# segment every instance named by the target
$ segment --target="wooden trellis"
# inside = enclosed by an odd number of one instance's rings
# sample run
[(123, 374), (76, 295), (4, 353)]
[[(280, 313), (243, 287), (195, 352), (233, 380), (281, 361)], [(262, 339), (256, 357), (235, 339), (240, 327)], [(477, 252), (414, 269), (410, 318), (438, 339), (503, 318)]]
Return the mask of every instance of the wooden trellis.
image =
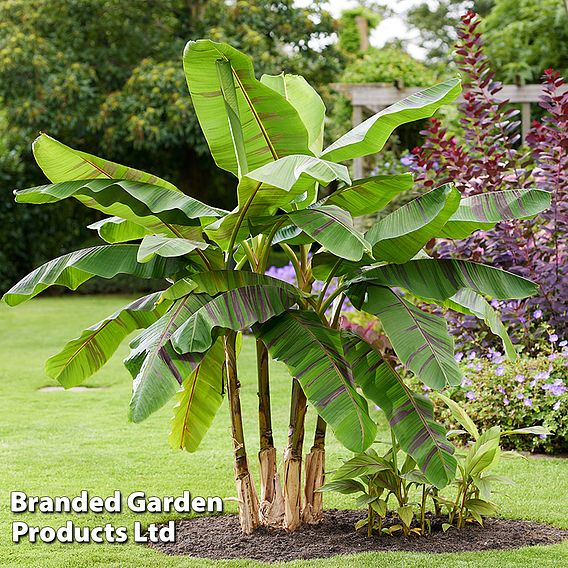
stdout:
[[(416, 87), (410, 88), (399, 88), (391, 84), (335, 84), (331, 86), (351, 100), (353, 110), (352, 115), (352, 125), (356, 126), (363, 121), (363, 114), (365, 110), (375, 113), (392, 104), (417, 92), (420, 88)], [(537, 103), (543, 92), (543, 85), (531, 84), (522, 86), (512, 85), (504, 85), (501, 91), (495, 96), (499, 100), (504, 100), (521, 105), (522, 136), (524, 141), (531, 124), (531, 103)], [(363, 177), (363, 161), (359, 159), (354, 161), (353, 170), (355, 179)], [(461, 94), (454, 102), (459, 103), (464, 101)]]

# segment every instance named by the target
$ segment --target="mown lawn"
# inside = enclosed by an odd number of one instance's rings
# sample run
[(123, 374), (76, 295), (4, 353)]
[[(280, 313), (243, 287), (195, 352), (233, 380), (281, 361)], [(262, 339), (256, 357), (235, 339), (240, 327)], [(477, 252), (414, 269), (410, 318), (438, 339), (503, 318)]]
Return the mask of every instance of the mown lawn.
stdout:
[[(0, 566), (58, 567), (101, 566), (249, 566), (262, 565), (249, 561), (211, 562), (166, 556), (134, 543), (110, 545), (11, 543), (11, 522), (22, 519), (32, 525), (61, 527), (68, 518), (83, 526), (103, 525), (108, 522), (131, 529), (133, 521), (152, 522), (161, 521), (175, 516), (145, 514), (139, 515), (126, 511), (116, 515), (77, 514), (72, 516), (34, 514), (14, 515), (9, 510), (9, 491), (22, 490), (31, 495), (76, 495), (84, 488), (94, 495), (108, 496), (118, 488), (124, 497), (133, 491), (144, 491), (149, 495), (177, 495), (186, 488), (195, 495), (228, 497), (234, 495), (228, 415), (225, 404), (197, 454), (170, 451), (166, 441), (171, 407), (165, 408), (140, 425), (129, 424), (125, 418), (132, 380), (120, 361), (127, 352), (126, 343), (106, 367), (87, 384), (106, 388), (87, 392), (38, 392), (38, 388), (52, 383), (43, 373), (44, 360), (82, 330), (127, 302), (123, 297), (68, 297), (38, 299), (14, 309), (0, 308)], [(538, 459), (503, 461), (498, 469), (519, 483), (497, 498), (502, 516), (542, 521), (568, 529), (568, 462), (557, 459)], [(497, 552), (435, 555), (400, 553), (372, 553), (325, 560), (292, 563), (291, 566), (328, 566), (451, 567), (568, 566), (568, 542), (558, 546), (526, 548), (510, 552)], [(252, 465), (256, 468), (255, 374), (252, 341), (245, 340), (240, 361), (243, 403)], [(278, 443), (281, 449), (286, 435), (290, 380), (282, 366), (273, 366), (273, 411)], [(333, 468), (346, 453), (330, 438), (328, 448), (328, 467)], [(350, 499), (335, 495), (326, 495), (326, 507), (349, 508)], [(227, 502), (226, 511), (236, 510), (234, 502)], [(309, 416), (308, 433), (313, 431), (313, 416)]]

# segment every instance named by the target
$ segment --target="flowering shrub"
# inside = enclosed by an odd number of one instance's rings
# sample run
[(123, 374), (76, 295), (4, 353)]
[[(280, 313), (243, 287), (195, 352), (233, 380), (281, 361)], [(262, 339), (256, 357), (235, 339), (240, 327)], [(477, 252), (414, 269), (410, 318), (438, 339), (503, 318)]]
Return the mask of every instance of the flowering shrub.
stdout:
[[(559, 341), (557, 335), (550, 335), (548, 354), (533, 358), (520, 358), (514, 363), (505, 360), (499, 351), (491, 350), (486, 356), (479, 356), (474, 350), (468, 353), (458, 352), (455, 357), (462, 362), (464, 373), (462, 386), (451, 393), (452, 398), (464, 406), (471, 418), (482, 428), (488, 428), (499, 423), (504, 431), (541, 425), (551, 432), (551, 436), (542, 435), (538, 437), (512, 436), (503, 440), (504, 446), (510, 449), (556, 453), (568, 452), (568, 368), (568, 344), (567, 340)], [(451, 415), (444, 405), (437, 405), (437, 410), (446, 424), (456, 427), (452, 422)]]
[[(551, 208), (534, 222), (506, 222), (483, 234), (476, 234), (455, 244), (445, 241), (438, 243), (433, 253), (440, 257), (459, 257), (493, 264), (537, 281), (541, 287), (541, 294), (526, 301), (501, 303), (499, 307), (510, 328), (514, 340), (530, 352), (538, 352), (548, 329), (540, 329), (543, 321), (562, 335), (568, 330), (568, 241), (568, 91), (563, 90), (564, 82), (557, 72), (545, 70), (544, 91), (540, 104), (547, 114), (541, 122), (535, 121), (526, 141), (530, 148), (518, 147), (519, 133), (518, 110), (507, 109), (507, 101), (498, 101), (498, 94), (502, 87), (491, 70), (483, 49), (483, 42), (478, 27), (481, 21), (470, 11), (463, 18), (457, 48), (457, 63), (464, 77), (464, 101), (460, 106), (460, 134), (451, 136), (438, 119), (432, 119), (427, 129), (421, 132), (427, 137), (424, 146), (416, 149), (406, 158), (422, 187), (429, 188), (452, 180), (464, 195), (498, 190), (537, 186), (553, 193)], [(472, 333), (480, 331), (480, 324), (469, 317), (449, 315), (450, 326), (463, 345), (472, 340)], [(495, 337), (482, 331), (484, 345), (493, 345)], [(534, 318), (533, 313), (541, 313), (542, 317)]]

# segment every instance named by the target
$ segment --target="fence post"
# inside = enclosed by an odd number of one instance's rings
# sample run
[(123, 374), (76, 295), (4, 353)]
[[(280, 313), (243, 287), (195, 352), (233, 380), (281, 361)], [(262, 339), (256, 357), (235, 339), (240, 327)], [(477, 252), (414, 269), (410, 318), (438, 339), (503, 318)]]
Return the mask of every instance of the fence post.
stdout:
[[(353, 179), (361, 179), (363, 176), (363, 158), (355, 158), (353, 161)], [(352, 126), (354, 127), (361, 123), (363, 114), (362, 111), (362, 107), (354, 104), (352, 108)]]
[(526, 138), (531, 126), (531, 112), (530, 103), (521, 103), (521, 121), (522, 137), (522, 141), (525, 142)]

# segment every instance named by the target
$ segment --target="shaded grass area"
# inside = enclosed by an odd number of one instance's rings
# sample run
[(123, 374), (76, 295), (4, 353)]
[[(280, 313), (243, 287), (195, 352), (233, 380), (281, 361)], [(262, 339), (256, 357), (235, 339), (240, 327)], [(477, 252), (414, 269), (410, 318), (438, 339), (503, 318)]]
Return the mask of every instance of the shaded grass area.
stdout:
[[(62, 526), (69, 518), (80, 526), (113, 525), (127, 527), (131, 535), (135, 520), (145, 524), (176, 518), (176, 514), (136, 514), (124, 509), (120, 514), (76, 514), (72, 515), (12, 514), (9, 509), (9, 491), (22, 490), (31, 495), (78, 495), (84, 488), (94, 495), (107, 496), (117, 489), (126, 497), (132, 491), (145, 491), (147, 495), (177, 495), (187, 488), (193, 495), (231, 497), (234, 492), (228, 412), (225, 403), (197, 453), (173, 452), (167, 444), (171, 404), (137, 426), (125, 420), (132, 380), (120, 361), (128, 352), (126, 342), (106, 367), (86, 384), (109, 388), (82, 392), (38, 392), (38, 388), (54, 383), (43, 374), (43, 361), (81, 331), (128, 302), (124, 297), (61, 297), (39, 299), (12, 310), (0, 305), (0, 566), (85, 566), (256, 566), (252, 561), (207, 562), (202, 559), (172, 558), (132, 542), (124, 544), (11, 544), (11, 522), (20, 519), (34, 526)], [(498, 472), (514, 479), (518, 485), (504, 488), (497, 498), (501, 516), (540, 521), (568, 529), (568, 462), (554, 458), (502, 461)], [(327, 560), (293, 562), (289, 566), (351, 566), (458, 567), (568, 566), (568, 542), (556, 546), (527, 548), (512, 551), (432, 555), (407, 553), (369, 553)], [(252, 469), (257, 472), (256, 382), (253, 341), (245, 339), (239, 363), (248, 448)], [(284, 445), (287, 428), (290, 379), (282, 365), (272, 365), (272, 388), (275, 437), (280, 450)], [(348, 454), (329, 436), (327, 469), (335, 469)], [(351, 498), (326, 493), (326, 507), (351, 508)], [(305, 442), (309, 445), (313, 435), (314, 415), (309, 413)], [(227, 512), (237, 511), (234, 501), (227, 501)]]

